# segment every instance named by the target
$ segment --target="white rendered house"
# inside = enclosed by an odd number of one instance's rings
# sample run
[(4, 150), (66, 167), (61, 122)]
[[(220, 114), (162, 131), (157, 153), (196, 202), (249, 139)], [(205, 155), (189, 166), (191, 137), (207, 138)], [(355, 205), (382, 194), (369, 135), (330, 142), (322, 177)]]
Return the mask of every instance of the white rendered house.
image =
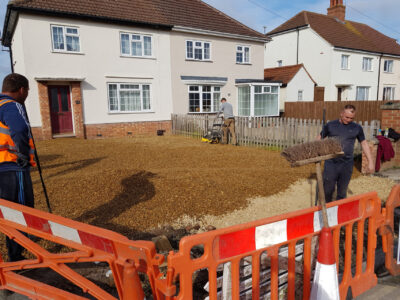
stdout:
[(332, 0), (331, 5), (328, 9), (328, 15), (324, 15), (305, 11), (301, 12), (267, 34), (272, 40), (266, 44), (265, 57), (265, 68), (299, 64), (303, 64), (318, 85), (325, 88), (325, 101), (358, 100), (391, 100), (400, 98), (400, 45), (393, 39), (384, 35), (365, 24), (345, 20), (345, 7), (342, 0)]
[[(199, 0), (174, 1), (166, 0), (126, 1), (122, 2), (105, 0), (89, 1), (71, 0), (10, 1), (7, 10), (1, 43), (9, 48), (13, 71), (27, 76), (30, 82), (30, 95), (26, 102), (28, 113), (35, 137), (45, 139), (60, 136), (73, 136), (87, 138), (155, 133), (159, 129), (170, 130), (172, 113), (199, 114), (215, 112), (219, 106), (221, 97), (226, 97), (237, 114), (239, 91), (237, 80), (246, 81), (245, 85), (250, 86), (256, 81), (258, 85), (271, 86), (263, 82), (264, 44), (267, 39), (264, 35), (247, 27)], [(261, 95), (257, 105), (271, 106), (270, 102), (262, 101), (268, 97), (274, 97), (274, 107), (278, 102), (278, 93), (265, 93)], [(267, 106), (262, 113), (269, 112)]]

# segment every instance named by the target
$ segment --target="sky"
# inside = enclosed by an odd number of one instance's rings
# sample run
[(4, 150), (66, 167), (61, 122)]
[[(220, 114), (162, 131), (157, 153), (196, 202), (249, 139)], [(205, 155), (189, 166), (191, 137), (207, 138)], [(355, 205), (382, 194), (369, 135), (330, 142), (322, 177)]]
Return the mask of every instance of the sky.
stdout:
[[(300, 11), (305, 10), (325, 14), (330, 2), (329, 0), (202, 0), (234, 18), (251, 28), (260, 32), (269, 32), (295, 15)], [(367, 24), (382, 33), (400, 41), (400, 17), (399, 19), (400, 4), (400, 0), (343, 0), (346, 7), (346, 19)], [(1, 46), (0, 57), (0, 83), (3, 80), (4, 76), (11, 72), (8, 48)], [(3, 30), (4, 19), (8, 0), (0, 0), (0, 30)]]

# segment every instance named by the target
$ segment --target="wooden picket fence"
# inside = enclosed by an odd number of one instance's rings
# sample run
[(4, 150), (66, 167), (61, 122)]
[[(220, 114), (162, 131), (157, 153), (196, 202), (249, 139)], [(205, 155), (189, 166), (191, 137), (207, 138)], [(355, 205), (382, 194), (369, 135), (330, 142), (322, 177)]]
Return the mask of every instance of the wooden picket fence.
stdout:
[[(239, 145), (283, 149), (298, 144), (315, 140), (322, 128), (322, 120), (270, 117), (235, 117), (237, 141)], [(211, 130), (212, 125), (216, 118), (215, 114), (200, 115), (172, 114), (172, 133), (176, 135), (182, 135), (190, 137), (201, 138)], [(371, 140), (374, 136), (380, 127), (380, 121), (358, 122), (363, 128), (367, 140)], [(356, 142), (356, 149), (361, 148)]]

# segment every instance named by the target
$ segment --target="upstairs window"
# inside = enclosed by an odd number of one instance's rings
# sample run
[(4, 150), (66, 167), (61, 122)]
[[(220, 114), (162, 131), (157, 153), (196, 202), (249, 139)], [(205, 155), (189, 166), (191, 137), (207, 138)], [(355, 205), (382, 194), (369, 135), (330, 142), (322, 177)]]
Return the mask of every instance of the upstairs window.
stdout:
[(80, 42), (79, 31), (77, 27), (69, 27), (67, 26), (51, 25), (53, 51), (64, 52), (80, 52)]
[(364, 57), (363, 56), (362, 70), (365, 71), (372, 71), (372, 58)]
[(197, 60), (204, 61), (211, 60), (211, 43), (209, 42), (187, 40), (186, 43), (186, 59)]
[(393, 71), (393, 60), (385, 60), (384, 63), (384, 72), (392, 73)]
[(150, 85), (148, 84), (117, 83), (108, 83), (108, 92), (109, 112), (136, 112), (151, 111), (150, 90)]
[(152, 36), (148, 35), (136, 34), (122, 33), (120, 34), (121, 48), (121, 55), (125, 56), (140, 57), (152, 57)]
[(236, 63), (241, 64), (246, 64), (250, 63), (250, 48), (251, 47), (238, 45), (236, 49)]
[(349, 55), (342, 55), (341, 58), (341, 69), (346, 70), (350, 69), (349, 68)]

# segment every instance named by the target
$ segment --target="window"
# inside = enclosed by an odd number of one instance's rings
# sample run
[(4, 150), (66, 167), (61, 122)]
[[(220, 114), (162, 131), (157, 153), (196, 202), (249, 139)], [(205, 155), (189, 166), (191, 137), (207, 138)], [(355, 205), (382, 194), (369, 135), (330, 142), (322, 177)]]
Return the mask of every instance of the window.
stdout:
[(369, 87), (357, 87), (356, 92), (356, 100), (369, 100)]
[(392, 73), (393, 71), (393, 60), (385, 60), (384, 63), (384, 72)]
[(236, 55), (236, 63), (241, 64), (246, 64), (250, 63), (250, 47), (246, 46), (239, 46), (241, 45), (237, 46)]
[(125, 56), (140, 57), (152, 57), (152, 36), (146, 35), (137, 34), (121, 33), (120, 35), (121, 49), (121, 55)]
[(350, 69), (349, 68), (349, 57), (351, 56), (347, 55), (342, 55), (341, 58), (341, 69), (346, 70)]
[(201, 60), (210, 60), (211, 58), (211, 43), (207, 42), (199, 41), (186, 40), (186, 59)]
[(298, 101), (302, 101), (303, 99), (303, 90), (298, 90)]
[(279, 115), (279, 90), (278, 86), (262, 85), (249, 85), (245, 86), (238, 86), (238, 112), (240, 116), (275, 116)]
[(383, 100), (394, 100), (395, 88), (393, 87), (384, 87), (383, 90)]
[(53, 51), (64, 52), (80, 52), (80, 41), (79, 32), (78, 28), (74, 27), (61, 26), (55, 25), (51, 26), (52, 37)]
[(219, 110), (220, 92), (220, 86), (202, 85), (189, 85), (189, 112), (198, 112), (202, 113), (211, 112), (216, 112)]
[(283, 61), (282, 60), (278, 60), (277, 63), (278, 67), (282, 67), (283, 65)]
[(363, 57), (363, 61), (362, 68), (363, 71), (372, 71), (372, 58)]
[(151, 110), (150, 91), (150, 85), (148, 84), (117, 83), (108, 83), (108, 90), (109, 112), (134, 112), (149, 111)]

